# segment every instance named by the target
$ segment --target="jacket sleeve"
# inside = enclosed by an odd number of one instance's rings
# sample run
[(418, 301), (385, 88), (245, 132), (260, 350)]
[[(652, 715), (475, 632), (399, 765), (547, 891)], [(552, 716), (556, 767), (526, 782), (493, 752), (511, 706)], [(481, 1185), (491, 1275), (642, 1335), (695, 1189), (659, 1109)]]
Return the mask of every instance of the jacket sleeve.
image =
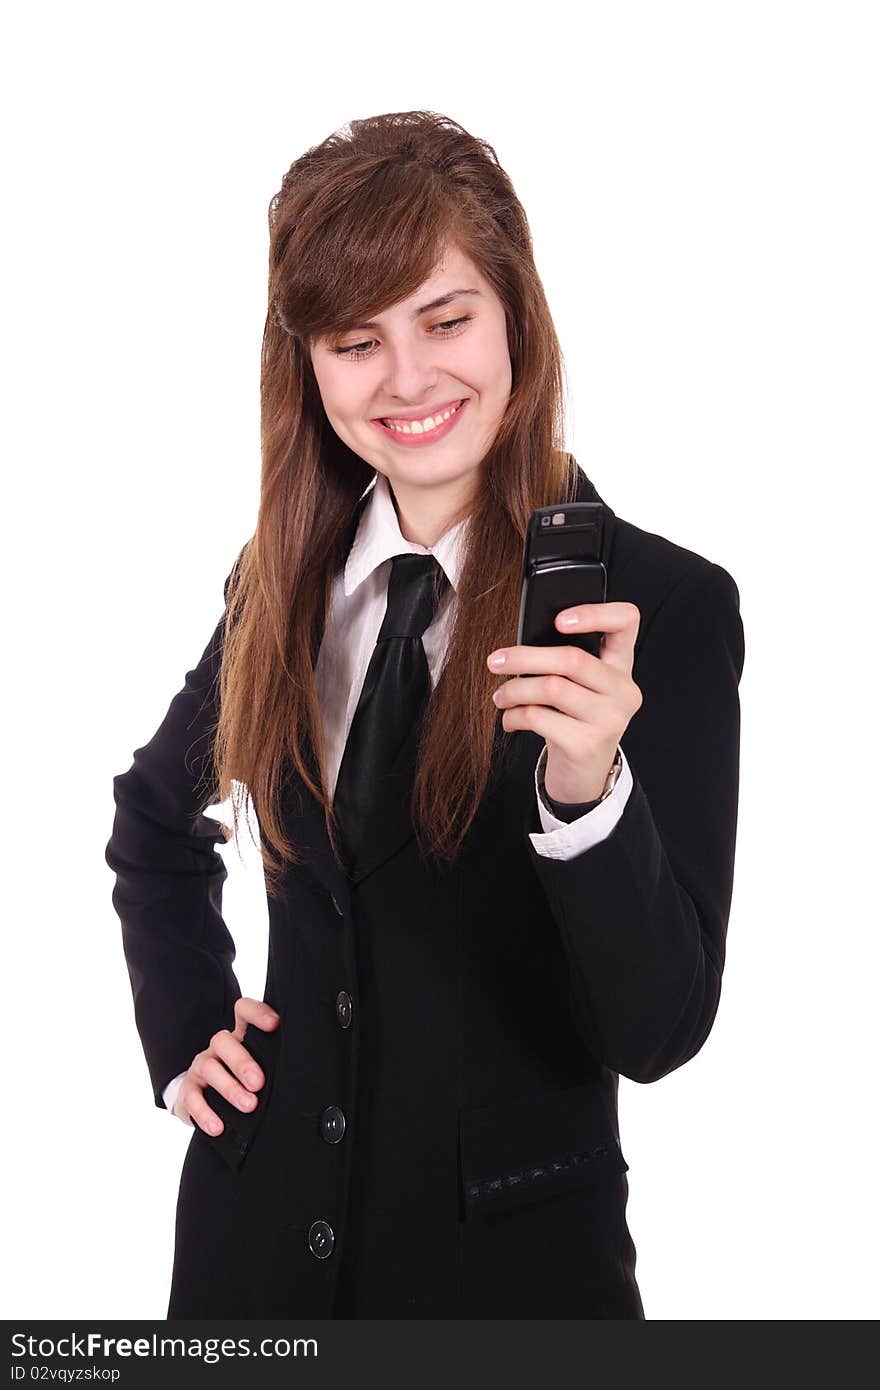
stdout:
[[(592, 1054), (612, 1070), (642, 1084), (657, 1080), (692, 1058), (706, 1041), (718, 1008), (733, 884), (738, 805), (740, 722), (739, 684), (744, 662), (744, 636), (737, 585), (725, 569), (708, 561), (677, 582), (650, 620), (634, 660), (633, 675), (644, 700), (620, 740), (635, 779), (622, 814), (608, 837), (566, 861), (539, 855), (527, 835), (530, 856), (560, 932), (570, 969), (571, 1001), (579, 1031)], [(530, 809), (528, 831), (540, 830), (534, 808)]]
[[(242, 994), (232, 967), (236, 949), (221, 914), (222, 888), (228, 872), (214, 844), (226, 838), (219, 822), (202, 814), (211, 801), (212, 743), (218, 714), (216, 695), (224, 627), (224, 612), (196, 666), (186, 674), (183, 688), (173, 697), (165, 717), (149, 742), (134, 751), (131, 768), (113, 778), (115, 817), (104, 859), (117, 876), (111, 899), (121, 922), (123, 948), (133, 994), (135, 1019), (149, 1069), (156, 1105), (164, 1109), (163, 1090), (204, 1049), (217, 1029), (234, 1026), (234, 1002)], [(231, 573), (223, 585), (227, 596)]]

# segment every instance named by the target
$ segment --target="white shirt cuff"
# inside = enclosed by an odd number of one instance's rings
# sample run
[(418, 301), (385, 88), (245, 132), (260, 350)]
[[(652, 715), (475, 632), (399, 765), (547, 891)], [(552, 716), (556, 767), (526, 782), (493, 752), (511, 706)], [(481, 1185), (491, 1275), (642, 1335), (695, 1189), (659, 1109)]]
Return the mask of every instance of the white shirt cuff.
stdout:
[[(172, 1112), (182, 1081), (187, 1072), (183, 1072), (169, 1082), (162, 1093), (163, 1100), (169, 1112)], [(182, 1121), (194, 1127), (193, 1122), (190, 1116), (186, 1116)], [(184, 1118), (179, 1116), (176, 1118)]]
[(597, 844), (609, 836), (622, 815), (633, 785), (633, 775), (626, 756), (621, 746), (622, 767), (613, 791), (598, 806), (571, 822), (560, 821), (545, 805), (539, 791), (539, 777), (545, 766), (548, 752), (546, 742), (535, 767), (535, 791), (543, 833), (529, 832), (529, 837), (537, 853), (547, 857), (564, 860), (572, 858)]

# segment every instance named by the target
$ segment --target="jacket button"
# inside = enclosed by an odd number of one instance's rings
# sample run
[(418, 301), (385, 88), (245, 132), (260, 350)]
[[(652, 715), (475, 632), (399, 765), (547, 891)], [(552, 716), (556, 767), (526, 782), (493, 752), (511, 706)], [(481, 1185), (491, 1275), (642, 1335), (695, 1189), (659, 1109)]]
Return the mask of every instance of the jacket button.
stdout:
[(331, 894), (331, 900), (334, 908), (339, 915), (344, 916), (344, 910), (338, 901), (335, 895)]
[(342, 990), (337, 994), (336, 1001), (336, 1013), (339, 1024), (344, 1029), (349, 1027), (352, 1016), (352, 1001), (348, 992)]
[(311, 1252), (319, 1259), (327, 1258), (333, 1249), (334, 1241), (334, 1234), (332, 1228), (326, 1221), (318, 1220), (312, 1223), (308, 1233), (308, 1241)]
[(321, 1116), (321, 1135), (329, 1143), (334, 1144), (339, 1142), (343, 1136), (346, 1125), (345, 1117), (343, 1111), (337, 1105), (330, 1105), (323, 1112)]

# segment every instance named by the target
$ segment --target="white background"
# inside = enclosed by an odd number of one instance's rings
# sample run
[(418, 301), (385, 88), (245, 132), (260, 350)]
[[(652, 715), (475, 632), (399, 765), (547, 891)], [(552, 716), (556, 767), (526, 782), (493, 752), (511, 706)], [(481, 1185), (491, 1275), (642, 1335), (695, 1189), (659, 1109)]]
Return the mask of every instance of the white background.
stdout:
[[(738, 863), (720, 1013), (703, 1051), (685, 1067), (649, 1087), (621, 1081), (621, 1123), (640, 1285), (649, 1320), (876, 1318), (877, 908), (875, 694), (878, 420), (877, 7), (852, 3), (655, 3), (416, 6), (154, 3), (149, 6), (30, 4), (7, 21), (3, 74), (3, 359), (5, 750), (6, 1143), (6, 1317), (164, 1317), (178, 1176), (190, 1129), (153, 1105), (103, 855), (113, 816), (111, 780), (155, 729), (222, 612), (222, 581), (256, 521), (259, 473), (259, 348), (264, 317), (268, 203), (293, 159), (353, 117), (424, 107), (444, 112), (493, 144), (531, 219), (537, 262), (565, 351), (570, 404), (568, 445), (615, 513), (722, 563), (738, 581), (746, 638)], [(254, 850), (241, 861), (227, 845), (226, 917), (239, 947), (236, 969), (244, 993), (263, 992), (267, 904)]]

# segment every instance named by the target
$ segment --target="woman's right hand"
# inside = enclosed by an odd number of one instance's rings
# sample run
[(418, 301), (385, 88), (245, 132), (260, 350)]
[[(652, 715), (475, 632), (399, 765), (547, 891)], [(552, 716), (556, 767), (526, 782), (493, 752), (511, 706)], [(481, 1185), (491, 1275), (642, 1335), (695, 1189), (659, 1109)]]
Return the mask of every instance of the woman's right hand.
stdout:
[(216, 1136), (223, 1131), (223, 1122), (203, 1097), (204, 1087), (209, 1085), (242, 1111), (251, 1112), (259, 1102), (254, 1094), (265, 1082), (264, 1072), (242, 1043), (248, 1024), (271, 1032), (280, 1022), (280, 1015), (263, 1001), (243, 996), (234, 1002), (235, 1028), (220, 1030), (211, 1038), (208, 1048), (197, 1054), (181, 1082), (172, 1112), (183, 1121), (190, 1119), (209, 1135)]

